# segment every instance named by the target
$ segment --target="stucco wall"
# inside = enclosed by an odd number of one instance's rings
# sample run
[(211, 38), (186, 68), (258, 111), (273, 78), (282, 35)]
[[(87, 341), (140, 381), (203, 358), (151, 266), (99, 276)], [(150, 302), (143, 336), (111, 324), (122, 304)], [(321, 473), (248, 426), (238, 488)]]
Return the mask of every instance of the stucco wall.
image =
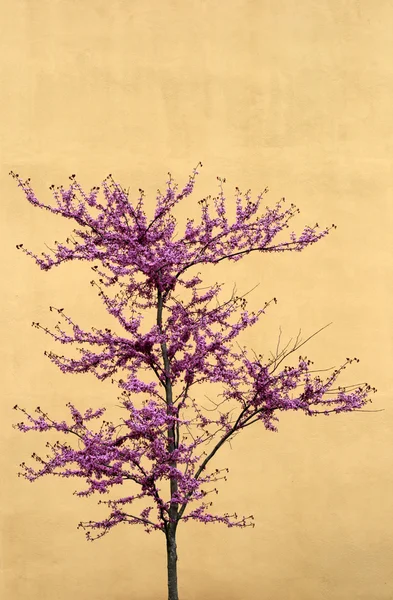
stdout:
[(7, 173), (11, 169), (32, 180), (36, 191), (49, 200), (48, 185), (66, 183), (72, 172), (88, 187), (99, 184), (109, 172), (135, 195), (141, 186), (153, 203), (157, 187), (163, 187), (168, 169), (181, 183), (200, 159), (203, 163), (194, 198), (179, 210), (180, 217), (199, 213), (198, 199), (217, 190), (216, 175), (227, 177), (228, 199), (236, 185), (257, 193), (268, 185), (270, 203), (284, 196), (302, 208), (296, 225), (337, 223), (338, 229), (306, 253), (264, 257), (253, 254), (240, 263), (206, 270), (207, 281), (226, 281), (228, 293), (235, 282), (242, 293), (261, 282), (248, 300), (251, 311), (276, 295), (278, 303), (242, 340), (260, 354), (274, 350), (280, 325), (286, 340), (303, 330), (305, 337), (332, 320), (333, 325), (311, 341), (305, 352), (322, 368), (338, 364), (349, 355), (362, 360), (345, 375), (349, 382), (367, 381), (379, 388), (371, 408), (385, 411), (311, 419), (298, 415), (283, 415), (278, 435), (251, 427), (217, 458), (217, 466), (230, 466), (231, 472), (216, 501), (216, 509), (255, 515), (256, 529), (230, 530), (220, 526), (187, 525), (179, 529), (179, 571), (181, 600), (391, 600), (393, 596), (393, 539), (392, 281), (393, 37), (393, 3), (382, 0), (245, 0), (211, 1), (147, 0), (143, 1), (5, 0), (1, 3), (0, 139), (1, 157), (1, 367), (2, 373), (1, 430), (3, 598), (9, 600), (131, 600), (165, 599), (165, 546), (159, 534), (148, 536), (136, 527), (122, 527), (91, 545), (76, 528), (78, 522), (100, 514), (94, 500), (79, 500), (72, 494), (77, 482), (46, 479), (31, 485), (15, 476), (20, 462), (45, 445), (44, 436), (23, 435), (12, 429), (14, 404), (48, 407), (59, 415), (70, 398), (86, 406), (112, 402), (116, 390), (88, 376), (64, 376), (42, 356), (50, 341), (30, 326), (32, 321), (54, 324), (48, 305), (62, 305), (83, 325), (101, 324), (105, 313), (89, 283), (91, 271), (80, 264), (44, 274), (14, 247), (18, 243), (39, 251), (69, 231), (69, 225), (29, 206)]

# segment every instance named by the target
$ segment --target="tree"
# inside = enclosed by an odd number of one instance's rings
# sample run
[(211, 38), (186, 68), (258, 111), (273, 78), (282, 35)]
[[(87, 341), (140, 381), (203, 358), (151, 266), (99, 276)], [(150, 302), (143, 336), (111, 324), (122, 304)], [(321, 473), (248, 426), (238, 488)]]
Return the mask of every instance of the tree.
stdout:
[[(300, 235), (291, 232), (287, 241), (276, 240), (299, 210), (293, 205), (286, 208), (283, 200), (257, 216), (265, 191), (254, 201), (236, 187), (236, 218), (231, 225), (227, 219), (223, 182), (220, 178), (218, 195), (213, 199), (216, 216), (209, 214), (209, 197), (201, 201), (201, 222), (188, 219), (183, 238), (176, 240), (174, 207), (193, 193), (199, 163), (180, 193), (170, 174), (165, 193), (158, 192), (154, 217), (149, 221), (144, 210), (144, 191), (133, 205), (128, 194), (110, 175), (102, 184), (104, 203), (100, 203), (98, 186), (86, 193), (72, 174), (68, 188), (51, 186), (56, 204), (50, 206), (38, 200), (29, 182), (11, 172), (31, 204), (74, 221), (78, 225), (65, 243), (55, 242), (52, 252), (36, 255), (21, 244), (17, 245), (45, 271), (72, 260), (89, 261), (98, 279), (91, 281), (118, 329), (82, 329), (62, 309), (51, 307), (60, 317), (53, 331), (34, 321), (33, 325), (63, 344), (77, 344), (80, 353), (77, 358), (46, 352), (50, 360), (64, 373), (92, 373), (100, 380), (111, 379), (120, 389), (121, 416), (117, 424), (102, 419), (106, 408), (90, 408), (83, 412), (69, 402), (70, 420), (60, 422), (38, 407), (35, 414), (15, 406), (25, 417), (15, 427), (23, 432), (56, 430), (71, 442), (47, 443), (49, 453), (45, 458), (32, 454), (38, 463), (36, 469), (23, 463), (21, 475), (31, 482), (45, 475), (81, 478), (87, 485), (76, 495), (113, 494), (106, 502), (109, 513), (103, 520), (79, 523), (89, 540), (102, 536), (119, 523), (141, 524), (147, 532), (161, 531), (166, 537), (168, 600), (178, 600), (176, 530), (181, 521), (219, 522), (231, 527), (253, 526), (253, 517), (239, 517), (235, 514), (214, 515), (205, 496), (218, 490), (211, 485), (226, 477), (227, 470), (211, 469), (209, 464), (221, 447), (245, 428), (256, 423), (276, 432), (277, 413), (289, 410), (302, 411), (309, 416), (361, 410), (374, 390), (368, 384), (334, 388), (337, 378), (352, 360), (348, 359), (322, 379), (306, 357), (301, 356), (290, 366), (282, 363), (305, 343), (298, 338), (266, 361), (261, 355), (249, 357), (245, 347), (236, 349), (233, 341), (244, 329), (255, 324), (271, 302), (256, 312), (248, 313), (244, 296), (233, 295), (224, 303), (217, 301), (222, 284), (200, 289), (200, 273), (188, 273), (201, 265), (216, 265), (224, 260), (239, 261), (252, 251), (267, 252), (301, 251), (325, 237), (332, 228), (306, 227)], [(216, 411), (207, 411), (190, 394), (192, 386), (205, 382), (221, 383), (224, 388), (221, 402), (211, 401)], [(154, 310), (155, 324), (148, 332), (140, 331), (144, 312)], [(153, 376), (150, 384), (139, 378), (143, 369)], [(146, 503), (141, 511), (131, 509), (140, 499)], [(130, 489), (114, 497), (115, 490), (126, 484)], [(145, 398), (137, 404), (136, 394)], [(179, 289), (182, 297), (174, 296)]]

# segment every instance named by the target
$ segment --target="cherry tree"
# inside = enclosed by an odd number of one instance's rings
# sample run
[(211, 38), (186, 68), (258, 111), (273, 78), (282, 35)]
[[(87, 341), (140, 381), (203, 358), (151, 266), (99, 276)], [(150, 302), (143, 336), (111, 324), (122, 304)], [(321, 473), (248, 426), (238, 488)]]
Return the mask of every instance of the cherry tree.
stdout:
[[(91, 281), (113, 321), (113, 328), (82, 329), (62, 308), (51, 308), (59, 317), (53, 330), (34, 321), (33, 325), (64, 345), (76, 345), (78, 353), (73, 357), (48, 351), (45, 355), (64, 373), (92, 373), (101, 381), (109, 379), (119, 387), (120, 412), (117, 424), (103, 419), (106, 408), (96, 407), (83, 411), (68, 402), (69, 419), (60, 420), (39, 407), (34, 411), (14, 406), (24, 417), (15, 427), (21, 431), (58, 431), (63, 440), (48, 444), (47, 456), (32, 455), (39, 465), (33, 467), (22, 463), (20, 475), (32, 482), (45, 475), (83, 479), (85, 485), (75, 493), (79, 496), (102, 495), (108, 511), (102, 520), (79, 523), (90, 541), (103, 536), (120, 523), (142, 526), (146, 532), (160, 531), (166, 536), (168, 600), (178, 600), (176, 531), (180, 522), (221, 523), (229, 527), (253, 527), (253, 516), (239, 516), (235, 513), (215, 514), (210, 499), (218, 480), (226, 480), (227, 470), (213, 468), (213, 459), (222, 446), (252, 424), (276, 432), (279, 412), (300, 411), (310, 416), (361, 410), (375, 389), (366, 384), (335, 387), (340, 373), (355, 359), (345, 359), (340, 366), (321, 377), (307, 358), (296, 353), (306, 341), (297, 339), (265, 360), (254, 352), (252, 356), (234, 340), (243, 330), (256, 324), (270, 302), (255, 312), (247, 312), (245, 296), (236, 296), (236, 289), (225, 302), (218, 301), (222, 283), (203, 288), (198, 266), (238, 261), (251, 253), (300, 252), (327, 236), (331, 228), (305, 227), (300, 234), (291, 232), (280, 241), (298, 210), (294, 205), (286, 206), (284, 200), (260, 210), (266, 190), (255, 199), (236, 188), (236, 214), (232, 223), (228, 221), (223, 181), (219, 179), (217, 196), (201, 199), (200, 223), (188, 218), (182, 238), (176, 239), (174, 207), (193, 193), (200, 162), (181, 191), (170, 175), (164, 193), (158, 191), (154, 216), (149, 220), (144, 209), (144, 190), (133, 204), (127, 191), (110, 176), (86, 193), (73, 174), (67, 188), (51, 186), (55, 203), (45, 204), (37, 198), (29, 182), (10, 172), (32, 205), (71, 220), (76, 227), (64, 243), (55, 242), (50, 253), (35, 254), (20, 244), (16, 246), (46, 271), (70, 261), (88, 261), (97, 278)], [(214, 410), (206, 410), (190, 392), (203, 382), (222, 384), (220, 399), (210, 400)], [(143, 316), (153, 311), (155, 324), (146, 332), (142, 331)], [(148, 383), (142, 377), (144, 371), (151, 375)], [(212, 199), (215, 215), (210, 214)]]

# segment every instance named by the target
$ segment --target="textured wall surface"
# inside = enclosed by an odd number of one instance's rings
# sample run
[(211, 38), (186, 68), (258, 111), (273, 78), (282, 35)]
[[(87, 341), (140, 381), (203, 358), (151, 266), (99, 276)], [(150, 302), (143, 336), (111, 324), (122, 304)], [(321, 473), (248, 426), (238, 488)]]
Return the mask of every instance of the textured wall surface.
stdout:
[(393, 495), (392, 300), (393, 4), (386, 0), (187, 0), (14, 0), (1, 2), (0, 138), (1, 178), (1, 438), (2, 598), (9, 600), (156, 600), (165, 598), (165, 545), (159, 534), (148, 536), (136, 527), (120, 527), (98, 542), (88, 544), (76, 524), (101, 513), (94, 500), (73, 497), (74, 482), (47, 479), (31, 484), (17, 478), (18, 464), (46, 445), (44, 435), (22, 435), (10, 427), (18, 416), (10, 409), (16, 403), (32, 408), (38, 404), (61, 416), (66, 401), (96, 406), (116, 400), (115, 389), (88, 376), (64, 376), (42, 355), (50, 340), (29, 326), (32, 321), (54, 324), (48, 305), (62, 306), (83, 325), (101, 325), (106, 316), (90, 284), (91, 272), (86, 265), (72, 265), (45, 274), (14, 248), (17, 242), (38, 251), (70, 232), (68, 224), (30, 206), (7, 173), (11, 169), (31, 179), (40, 197), (49, 199), (48, 185), (66, 183), (72, 172), (88, 187), (99, 184), (110, 171), (134, 195), (141, 186), (153, 205), (156, 187), (164, 187), (168, 169), (181, 184), (200, 159), (204, 163), (194, 197), (179, 209), (180, 218), (199, 212), (198, 199), (217, 190), (216, 175), (227, 177), (228, 198), (235, 186), (257, 192), (269, 186), (269, 203), (285, 196), (302, 209), (296, 224), (338, 224), (337, 230), (305, 253), (266, 257), (251, 255), (239, 263), (206, 270), (207, 282), (225, 281), (228, 294), (234, 282), (242, 293), (261, 283), (248, 298), (251, 311), (275, 295), (279, 301), (256, 326), (246, 332), (241, 340), (261, 354), (274, 350), (280, 325), (284, 340), (296, 335), (300, 327), (306, 336), (332, 320), (333, 324), (309, 343), (306, 352), (320, 368), (338, 364), (348, 356), (358, 356), (362, 362), (346, 372), (348, 382), (368, 381), (379, 389), (370, 408), (385, 410), (313, 419), (298, 415), (283, 415), (278, 435), (257, 427), (248, 429), (217, 457), (216, 466), (231, 466), (230, 480), (222, 486), (215, 509), (255, 515), (256, 529), (230, 530), (219, 526), (187, 525), (179, 529), (179, 571), (181, 600), (393, 600)]

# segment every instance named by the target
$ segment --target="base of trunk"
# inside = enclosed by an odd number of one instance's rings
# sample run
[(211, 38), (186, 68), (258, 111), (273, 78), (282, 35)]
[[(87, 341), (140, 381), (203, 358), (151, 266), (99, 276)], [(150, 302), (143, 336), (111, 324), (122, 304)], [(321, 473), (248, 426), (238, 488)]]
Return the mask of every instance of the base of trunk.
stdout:
[(172, 532), (168, 532), (167, 539), (167, 565), (168, 587), (168, 600), (179, 600), (178, 592), (177, 571), (177, 549), (175, 533), (173, 530)]

